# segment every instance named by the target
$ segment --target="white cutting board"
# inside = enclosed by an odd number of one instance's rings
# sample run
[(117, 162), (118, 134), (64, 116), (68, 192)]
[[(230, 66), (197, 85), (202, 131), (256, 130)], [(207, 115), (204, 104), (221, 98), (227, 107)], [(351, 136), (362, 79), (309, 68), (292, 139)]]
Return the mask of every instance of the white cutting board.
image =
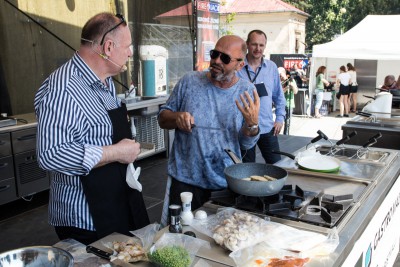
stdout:
[[(229, 257), (230, 251), (224, 249), (220, 246), (215, 243), (213, 239), (203, 234), (198, 232), (192, 228), (188, 226), (183, 227), (184, 232), (191, 231), (195, 233), (197, 237), (210, 243), (211, 249), (201, 248), (196, 255), (197, 257), (210, 260), (206, 263), (213, 267), (235, 266), (233, 259)], [(117, 233), (113, 233), (89, 245), (91, 245), (99, 249), (104, 250), (108, 252), (113, 252), (103, 245), (106, 243), (116, 241), (123, 242), (131, 239), (135, 239), (135, 237), (132, 237)], [(140, 267), (149, 267), (150, 265), (146, 262), (137, 262), (132, 264), (123, 262), (123, 261), (116, 260), (112, 262), (116, 265), (124, 267), (131, 267), (135, 266)], [(169, 232), (167, 227), (159, 231), (156, 235), (154, 242), (156, 242), (164, 233)], [(197, 262), (196, 258), (194, 262)], [(139, 242), (141, 241), (136, 238)]]

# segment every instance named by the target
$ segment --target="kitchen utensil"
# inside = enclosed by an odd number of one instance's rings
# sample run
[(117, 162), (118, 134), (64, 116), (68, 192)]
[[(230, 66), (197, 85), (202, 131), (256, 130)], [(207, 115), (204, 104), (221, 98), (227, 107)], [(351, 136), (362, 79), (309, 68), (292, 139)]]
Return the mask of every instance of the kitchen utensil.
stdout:
[[(336, 145), (334, 145), (329, 148), (329, 152), (325, 153), (321, 153), (328, 156), (334, 156), (338, 151), (343, 150), (343, 147), (345, 146), (339, 147), (342, 145), (343, 145), (349, 141), (350, 141), (350, 139), (356, 135), (358, 134), (356, 133), (358, 132), (354, 131), (352, 132), (341, 139), (334, 144)], [(317, 146), (316, 151), (321, 152), (321, 150), (328, 148), (326, 146), (324, 147), (318, 147)]]
[(89, 245), (87, 246), (86, 247), (86, 252), (91, 253), (97, 256), (105, 259), (110, 260), (110, 258), (113, 254), (113, 252), (108, 252), (104, 250), (102, 250), (93, 246)]
[(356, 114), (357, 115), (358, 115), (369, 118), (373, 121), (371, 122), (375, 122), (376, 120), (376, 116), (370, 113), (361, 111), (357, 111)]
[(72, 267), (74, 264), (74, 259), (70, 253), (62, 249), (54, 247), (48, 246), (34, 246), (30, 247), (26, 247), (4, 252), (0, 254), (0, 266), (41, 266), (45, 267), (49, 266), (66, 267)]
[(170, 221), (169, 230), (172, 233), (182, 233), (182, 225), (180, 221), (181, 207), (182, 206), (176, 205), (170, 205), (169, 208)]
[(295, 160), (299, 168), (310, 171), (328, 173), (339, 172), (341, 162), (337, 159), (329, 156), (318, 154), (320, 153), (315, 153), (315, 155), (308, 155), (300, 156), (296, 157), (292, 154), (280, 151), (271, 151), (274, 153), (283, 155)]
[[(224, 172), (229, 188), (234, 192), (242, 195), (259, 197), (273, 195), (279, 192), (283, 187), (286, 181), (287, 175), (287, 171), (282, 168), (270, 164), (254, 163), (242, 163), (240, 159), (229, 149), (225, 149), (226, 153), (229, 155), (235, 164), (225, 168)], [(273, 181), (255, 181), (243, 180), (243, 179), (254, 175), (262, 176), (267, 175), (277, 179)]]
[(317, 131), (318, 136), (312, 139), (309, 144), (306, 145), (306, 148), (307, 150), (309, 145), (314, 143), (322, 139), (324, 139), (330, 142), (332, 147), (333, 145), (333, 144), (325, 134), (320, 130)]
[(204, 126), (200, 126), (193, 124), (191, 124), (191, 128), (193, 129), (194, 128), (204, 129), (213, 130), (223, 130), (223, 128), (212, 127)]
[(370, 138), (369, 140), (358, 149), (357, 150), (356, 154), (357, 158), (361, 158), (366, 151), (368, 151), (369, 147), (377, 143), (377, 139), (381, 138), (382, 136), (382, 134), (380, 132)]
[(343, 138), (338, 141), (337, 141), (335, 145), (338, 146), (339, 146), (346, 143), (347, 142), (353, 137), (358, 134), (356, 133), (358, 132), (354, 131), (352, 132), (351, 133), (347, 135)]

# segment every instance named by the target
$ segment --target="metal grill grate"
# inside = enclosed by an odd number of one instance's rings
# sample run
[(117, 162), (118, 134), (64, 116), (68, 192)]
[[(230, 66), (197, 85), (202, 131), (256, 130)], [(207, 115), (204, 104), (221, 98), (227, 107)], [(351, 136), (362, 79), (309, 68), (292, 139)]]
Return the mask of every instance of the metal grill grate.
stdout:
[(155, 144), (155, 152), (165, 150), (165, 141), (164, 130), (160, 128), (158, 124), (157, 115), (151, 116), (138, 116), (133, 117), (136, 128), (136, 135), (135, 139), (140, 143), (150, 143)]

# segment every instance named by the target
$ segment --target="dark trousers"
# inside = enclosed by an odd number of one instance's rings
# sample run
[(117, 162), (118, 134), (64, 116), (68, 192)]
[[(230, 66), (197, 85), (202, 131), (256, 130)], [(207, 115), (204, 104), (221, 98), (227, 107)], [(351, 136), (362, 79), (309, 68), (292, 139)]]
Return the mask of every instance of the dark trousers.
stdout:
[(208, 201), (211, 195), (211, 192), (216, 191), (216, 190), (205, 189), (195, 186), (181, 182), (173, 178), (172, 178), (170, 190), (170, 194), (169, 205), (174, 204), (178, 205), (182, 205), (182, 202), (180, 197), (180, 193), (185, 192), (192, 192), (193, 194), (193, 199), (191, 205), (192, 211), (193, 211), (201, 207), (204, 203)]
[(74, 239), (86, 245), (88, 245), (98, 240), (99, 239), (97, 234), (95, 231), (91, 231), (78, 228), (74, 227), (55, 226), (55, 231), (60, 240), (62, 240), (70, 238)]
[(285, 108), (286, 114), (285, 121), (284, 130), (283, 134), (285, 135), (289, 135), (290, 127), (290, 123), (293, 112), (293, 106), (292, 108), (291, 106), (289, 111), (289, 107), (286, 106)]
[[(277, 136), (274, 136), (274, 127), (270, 132), (265, 134), (261, 134), (257, 144), (266, 163), (271, 164), (275, 163), (281, 159), (281, 155), (272, 153), (273, 150), (278, 151), (280, 150)], [(256, 148), (254, 145), (254, 147), (248, 150), (241, 150), (242, 157), (242, 161), (245, 162), (255, 162), (256, 160)]]

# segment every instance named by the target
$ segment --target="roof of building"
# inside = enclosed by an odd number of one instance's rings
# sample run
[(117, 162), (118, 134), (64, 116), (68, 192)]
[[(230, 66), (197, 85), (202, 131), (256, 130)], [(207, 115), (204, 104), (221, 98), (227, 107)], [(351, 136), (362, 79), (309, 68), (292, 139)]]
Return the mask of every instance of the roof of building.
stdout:
[(158, 18), (172, 17), (183, 16), (192, 15), (192, 4), (191, 2), (187, 4), (179, 7), (177, 8), (161, 14), (155, 17)]
[(266, 13), (287, 12), (295, 12), (304, 15), (309, 16), (307, 13), (283, 1), (279, 0), (244, 0), (246, 1), (240, 0), (227, 0), (225, 5), (221, 5), (220, 12), (222, 14), (237, 13), (235, 14), (252, 13)]
[[(293, 12), (298, 13), (306, 16), (310, 16), (303, 11), (283, 1), (279, 0), (227, 0), (225, 4), (220, 6), (220, 14), (224, 14), (235, 13), (237, 14), (262, 13)], [(156, 18), (174, 17), (192, 15), (192, 2), (159, 15)]]

